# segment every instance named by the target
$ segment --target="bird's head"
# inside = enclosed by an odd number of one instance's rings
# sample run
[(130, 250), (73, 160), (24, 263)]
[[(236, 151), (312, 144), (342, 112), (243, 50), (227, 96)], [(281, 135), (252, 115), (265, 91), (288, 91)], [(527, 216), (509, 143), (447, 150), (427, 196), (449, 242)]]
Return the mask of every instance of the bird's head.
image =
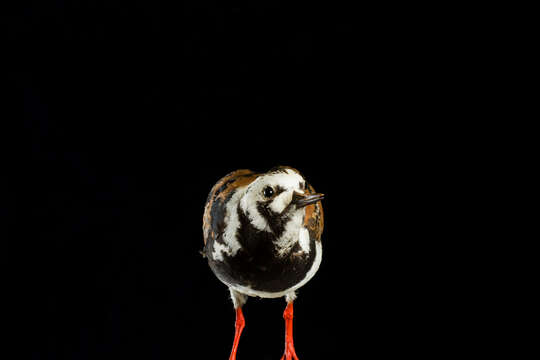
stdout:
[(279, 167), (273, 169), (266, 173), (262, 174), (248, 186), (245, 193), (241, 199), (240, 204), (241, 209), (247, 216), (252, 225), (259, 230), (275, 233), (283, 229), (287, 222), (295, 218), (302, 218), (305, 206), (315, 203), (323, 198), (323, 194), (308, 194), (306, 182), (302, 175), (295, 169), (287, 167)]

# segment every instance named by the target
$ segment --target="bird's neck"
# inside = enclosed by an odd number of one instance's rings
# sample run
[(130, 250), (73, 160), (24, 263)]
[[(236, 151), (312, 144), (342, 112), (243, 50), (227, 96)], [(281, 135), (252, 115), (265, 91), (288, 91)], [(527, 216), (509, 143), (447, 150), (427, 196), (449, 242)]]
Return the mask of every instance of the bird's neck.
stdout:
[[(271, 244), (278, 256), (285, 256), (298, 247), (295, 245), (299, 243), (302, 249), (306, 246), (302, 242), (302, 233), (306, 230), (303, 225), (305, 212), (304, 209), (289, 212), (278, 217), (266, 218), (257, 212), (255, 219), (252, 213), (243, 209), (242, 206), (237, 206), (240, 222), (243, 224), (240, 232), (242, 241), (245, 247), (249, 248), (261, 245), (260, 241)], [(264, 227), (262, 230), (260, 224), (255, 224), (260, 218), (264, 219)]]
[(295, 211), (287, 217), (287, 220), (284, 226), (284, 230), (280, 235), (275, 237), (274, 244), (277, 250), (278, 254), (283, 256), (290, 252), (295, 246), (298, 242), (300, 237), (300, 233), (303, 228), (303, 220), (304, 216), (303, 211)]

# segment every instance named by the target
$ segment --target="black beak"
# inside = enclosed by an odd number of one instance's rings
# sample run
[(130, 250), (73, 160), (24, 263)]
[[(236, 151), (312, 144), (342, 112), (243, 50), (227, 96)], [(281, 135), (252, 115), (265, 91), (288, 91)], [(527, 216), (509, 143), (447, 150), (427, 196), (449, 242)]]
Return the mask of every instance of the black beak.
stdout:
[(314, 203), (323, 199), (324, 198), (324, 194), (314, 194), (308, 195), (295, 192), (293, 195), (292, 203), (294, 203), (298, 209)]

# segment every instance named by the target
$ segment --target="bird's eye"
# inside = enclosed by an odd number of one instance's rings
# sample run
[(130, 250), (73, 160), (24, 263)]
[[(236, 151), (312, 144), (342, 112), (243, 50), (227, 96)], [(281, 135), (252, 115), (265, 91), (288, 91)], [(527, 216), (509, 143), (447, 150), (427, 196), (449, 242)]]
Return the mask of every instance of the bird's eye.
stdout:
[(271, 197), (274, 193), (274, 191), (272, 187), (268, 186), (266, 187), (265, 187), (263, 191), (263, 195), (267, 198)]

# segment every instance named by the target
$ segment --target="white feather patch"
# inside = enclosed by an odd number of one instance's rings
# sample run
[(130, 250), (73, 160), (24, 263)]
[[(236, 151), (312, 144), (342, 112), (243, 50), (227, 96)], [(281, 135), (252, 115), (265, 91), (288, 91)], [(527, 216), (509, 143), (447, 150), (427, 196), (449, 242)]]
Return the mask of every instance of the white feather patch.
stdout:
[(310, 249), (310, 238), (308, 229), (304, 227), (303, 226), (300, 230), (299, 235), (299, 244), (301, 248), (304, 253), (309, 253)]
[(287, 303), (294, 302), (292, 301), (296, 300), (297, 296), (295, 291), (291, 291), (285, 295), (285, 299)]
[(242, 209), (249, 219), (251, 224), (257, 229), (262, 231), (266, 231), (270, 232), (271, 231), (265, 218), (261, 216), (256, 208), (256, 195), (257, 195), (255, 191), (251, 190), (241, 199), (240, 205)]
[(247, 300), (247, 296), (244, 294), (240, 293), (229, 287), (230, 295), (231, 295), (231, 299), (233, 302), (234, 308), (236, 309), (243, 306), (246, 302)]
[(288, 206), (292, 199), (293, 191), (285, 191), (273, 199), (270, 205), (270, 209), (276, 213), (281, 214), (286, 207)]
[(214, 249), (212, 253), (212, 258), (217, 261), (223, 261), (223, 252), (230, 256), (234, 256), (240, 250), (241, 246), (236, 237), (237, 229), (241, 226), (238, 218), (237, 207), (239, 200), (245, 192), (245, 188), (238, 188), (229, 201), (226, 206), (224, 221), (226, 225), (223, 235), (224, 245), (215, 241), (213, 245)]
[[(274, 242), (277, 248), (279, 256), (284, 256), (289, 252), (299, 239), (300, 235), (300, 230), (303, 229), (303, 223), (304, 213), (305, 209), (301, 209), (294, 212), (290, 220), (286, 224), (284, 232), (278, 240)], [(308, 240), (308, 247), (309, 245), (309, 238)]]
[(230, 255), (230, 248), (227, 246), (217, 242), (213, 242), (213, 247), (212, 258), (216, 261), (222, 261), (224, 260), (223, 255), (224, 252)]

